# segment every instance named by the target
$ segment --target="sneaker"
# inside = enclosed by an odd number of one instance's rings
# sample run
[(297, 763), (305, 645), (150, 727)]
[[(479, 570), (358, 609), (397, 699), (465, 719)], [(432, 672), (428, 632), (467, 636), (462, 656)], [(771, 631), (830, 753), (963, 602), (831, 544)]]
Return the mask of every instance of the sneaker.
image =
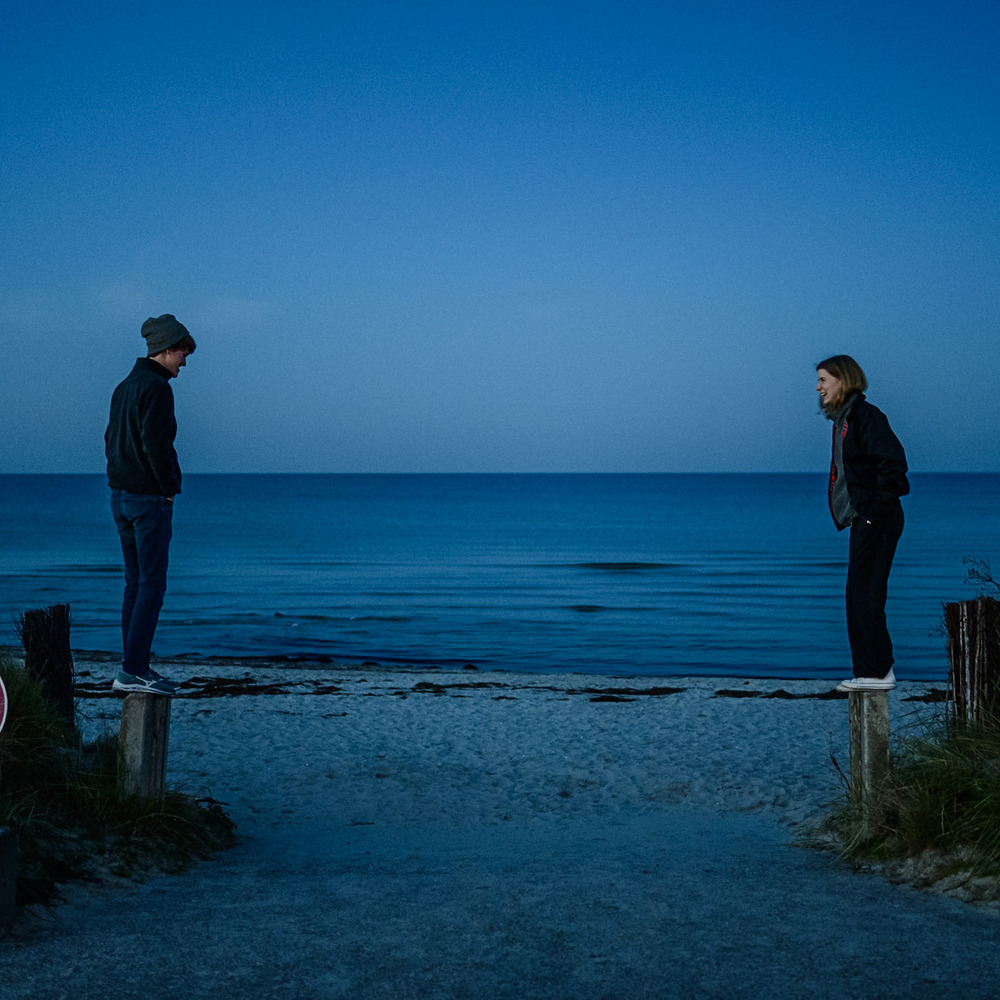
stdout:
[(151, 673), (143, 677), (137, 676), (120, 670), (113, 681), (113, 690), (117, 691), (164, 695), (169, 696), (175, 693), (174, 685), (162, 678), (154, 677)]
[(896, 681), (893, 670), (891, 669), (885, 677), (879, 678), (856, 677), (845, 680), (836, 686), (836, 690), (841, 692), (864, 691), (885, 691), (893, 689), (896, 685)]
[(172, 687), (176, 691), (180, 686), (179, 682), (175, 682), (164, 677), (151, 667), (149, 669), (149, 674), (155, 681), (162, 682)]

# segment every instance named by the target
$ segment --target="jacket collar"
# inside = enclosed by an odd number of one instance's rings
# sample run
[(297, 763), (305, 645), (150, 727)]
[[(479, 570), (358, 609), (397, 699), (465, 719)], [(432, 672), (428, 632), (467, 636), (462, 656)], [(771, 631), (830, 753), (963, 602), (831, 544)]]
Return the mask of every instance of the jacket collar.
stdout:
[(168, 380), (172, 377), (170, 372), (163, 366), (151, 358), (141, 357), (137, 359), (133, 371), (144, 371), (156, 374)]

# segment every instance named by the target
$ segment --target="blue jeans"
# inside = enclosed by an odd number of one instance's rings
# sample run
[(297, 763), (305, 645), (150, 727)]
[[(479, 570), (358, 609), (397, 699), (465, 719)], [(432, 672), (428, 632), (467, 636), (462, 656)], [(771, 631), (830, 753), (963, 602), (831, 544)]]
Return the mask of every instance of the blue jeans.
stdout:
[(169, 544), (172, 536), (172, 503), (157, 495), (139, 495), (120, 490), (112, 490), (111, 509), (120, 537), (125, 569), (125, 585), (122, 610), (123, 670), (131, 674), (142, 676), (148, 672), (151, 647), (166, 589)]

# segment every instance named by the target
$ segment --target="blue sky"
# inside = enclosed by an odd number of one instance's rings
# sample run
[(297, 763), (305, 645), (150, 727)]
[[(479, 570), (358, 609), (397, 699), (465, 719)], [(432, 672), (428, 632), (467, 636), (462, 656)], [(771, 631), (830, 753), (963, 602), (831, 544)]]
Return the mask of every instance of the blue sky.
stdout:
[(826, 468), (829, 426), (816, 415), (813, 364), (830, 353), (851, 352), (869, 372), (870, 398), (887, 411), (916, 471), (997, 470), (995, 373), (1000, 363), (1000, 9), (992, 2), (727, 2), (368, 3), (38, 3), (6, 9), (0, 66), (0, 324), (4, 346), (0, 382), (0, 472), (100, 472), (109, 394), (142, 349), (139, 326), (147, 316), (173, 311), (200, 343), (175, 387), (184, 471), (794, 471)]

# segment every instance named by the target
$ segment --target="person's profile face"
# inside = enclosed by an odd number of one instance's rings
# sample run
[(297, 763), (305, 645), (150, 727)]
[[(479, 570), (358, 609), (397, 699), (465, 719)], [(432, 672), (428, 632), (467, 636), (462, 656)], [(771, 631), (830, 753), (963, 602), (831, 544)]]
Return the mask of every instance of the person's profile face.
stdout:
[(817, 370), (817, 384), (816, 389), (819, 394), (823, 409), (828, 409), (832, 406), (837, 406), (842, 401), (843, 389), (843, 382), (822, 368)]
[(160, 354), (157, 359), (170, 373), (172, 377), (177, 377), (180, 369), (186, 365), (186, 358), (189, 352), (185, 349), (176, 349), (172, 348), (165, 351)]

